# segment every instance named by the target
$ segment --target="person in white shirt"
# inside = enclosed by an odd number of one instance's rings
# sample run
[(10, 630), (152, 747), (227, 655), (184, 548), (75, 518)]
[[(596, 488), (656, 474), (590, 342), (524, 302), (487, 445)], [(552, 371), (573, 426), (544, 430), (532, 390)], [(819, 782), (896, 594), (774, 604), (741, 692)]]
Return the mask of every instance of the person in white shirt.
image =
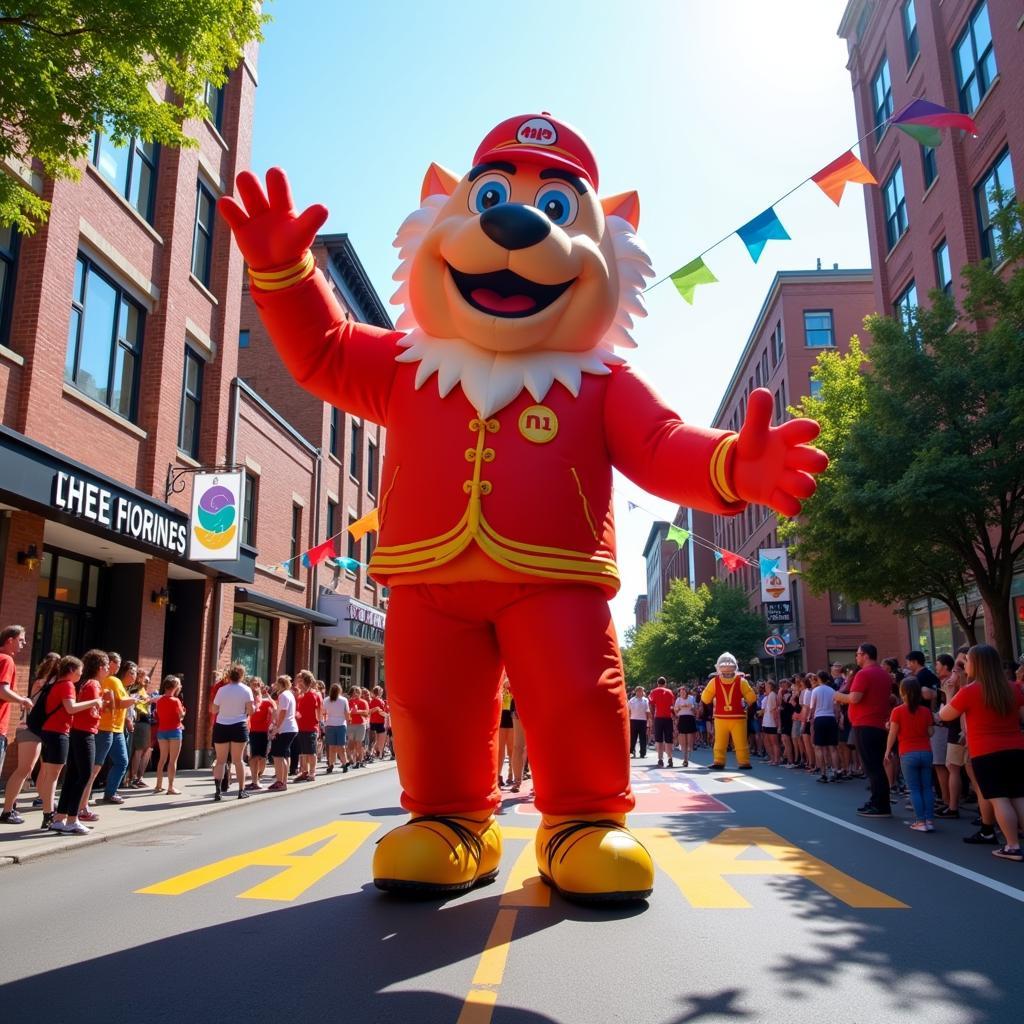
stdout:
[(688, 758), (693, 749), (694, 738), (697, 732), (696, 717), (696, 700), (690, 693), (688, 687), (684, 686), (679, 689), (673, 709), (676, 720), (678, 739), (677, 743), (683, 755), (683, 768), (688, 767)]
[(817, 767), (821, 770), (817, 781), (824, 783), (836, 780), (836, 770), (838, 766), (838, 726), (835, 710), (835, 694), (829, 673), (823, 670), (817, 674), (814, 687), (810, 695), (810, 705), (812, 717), (812, 740), (815, 751)]
[(646, 758), (648, 729), (652, 721), (650, 704), (646, 696), (646, 690), (642, 687), (636, 687), (633, 696), (628, 702), (630, 721), (630, 757), (636, 756), (636, 749), (639, 740), (639, 757)]
[(288, 772), (291, 749), (298, 731), (298, 725), (296, 717), (296, 700), (292, 690), (292, 678), (287, 675), (280, 675), (275, 682), (277, 694), (277, 709), (271, 721), (270, 732), (271, 745), (270, 750), (275, 772), (275, 782), (268, 787), (268, 792), (277, 792), (287, 789)]
[(775, 680), (770, 679), (765, 682), (765, 693), (761, 710), (762, 711), (761, 728), (769, 759), (769, 764), (778, 766), (781, 762), (780, 753), (779, 726), (779, 697)]
[(322, 711), (325, 728), (325, 741), (327, 749), (327, 774), (332, 774), (336, 756), (344, 774), (349, 768), (347, 753), (347, 729), (349, 718), (349, 701), (343, 694), (340, 684), (336, 683), (330, 687), (328, 699), (324, 702)]
[(243, 755), (248, 738), (248, 717), (253, 711), (253, 692), (243, 681), (247, 675), (245, 667), (236, 663), (229, 670), (227, 683), (218, 689), (213, 701), (216, 716), (213, 728), (213, 741), (216, 759), (214, 767), (215, 800), (219, 801), (222, 797), (221, 783), (229, 760), (234, 763), (238, 785), (238, 799), (248, 798), (249, 794), (245, 789), (245, 775)]

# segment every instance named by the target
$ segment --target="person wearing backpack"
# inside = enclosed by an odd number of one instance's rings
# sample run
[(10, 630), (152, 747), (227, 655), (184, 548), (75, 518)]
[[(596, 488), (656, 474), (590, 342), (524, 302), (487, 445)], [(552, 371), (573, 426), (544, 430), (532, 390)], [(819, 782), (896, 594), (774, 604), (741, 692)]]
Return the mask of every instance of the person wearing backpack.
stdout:
[(82, 676), (83, 662), (77, 658), (69, 656), (62, 658), (50, 679), (45, 683), (38, 700), (28, 717), (28, 727), (39, 734), (42, 741), (42, 765), (36, 786), (43, 803), (42, 831), (50, 831), (54, 818), (54, 796), (57, 778), (68, 759), (69, 737), (73, 716), (88, 709), (101, 707), (105, 701), (99, 696), (85, 701), (77, 701), (76, 685)]

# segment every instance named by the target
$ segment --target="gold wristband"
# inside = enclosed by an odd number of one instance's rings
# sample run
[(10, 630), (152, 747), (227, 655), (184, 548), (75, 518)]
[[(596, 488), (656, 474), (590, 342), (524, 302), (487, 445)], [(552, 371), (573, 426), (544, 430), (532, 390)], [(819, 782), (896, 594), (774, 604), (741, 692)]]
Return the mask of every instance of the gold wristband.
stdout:
[(292, 286), (305, 278), (315, 267), (315, 261), (311, 253), (307, 250), (301, 260), (296, 264), (283, 270), (267, 272), (249, 271), (250, 282), (260, 289), (266, 291), (283, 289)]
[(712, 486), (727, 503), (734, 504), (741, 500), (732, 488), (728, 479), (727, 462), (729, 453), (739, 436), (735, 434), (728, 434), (718, 445), (712, 455), (710, 463), (710, 473)]

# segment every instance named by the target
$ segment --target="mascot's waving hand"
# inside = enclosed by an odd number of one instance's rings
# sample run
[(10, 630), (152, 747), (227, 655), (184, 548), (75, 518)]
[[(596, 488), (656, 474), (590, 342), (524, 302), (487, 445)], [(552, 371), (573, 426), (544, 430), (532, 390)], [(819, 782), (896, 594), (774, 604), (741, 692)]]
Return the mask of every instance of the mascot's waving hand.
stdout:
[[(398, 230), (400, 331), (388, 332), (347, 320), (308, 250), (327, 213), (321, 205), (296, 213), (283, 171), (268, 171), (266, 193), (251, 173), (237, 178), (241, 203), (222, 198), (220, 206), (249, 265), (253, 299), (281, 356), (296, 380), (321, 399), (388, 428), (381, 488), (380, 531), (369, 572), (392, 591), (384, 646), (403, 803), (413, 817), (379, 842), (374, 859), (375, 884), (384, 889), (442, 895), (494, 878), (500, 859), (496, 749), (502, 667), (507, 667), (529, 743), (540, 824), (535, 845), (541, 876), (568, 898), (596, 903), (643, 899), (653, 890), (653, 866), (647, 851), (626, 828), (625, 815), (633, 807), (627, 751), (628, 727), (621, 661), (607, 602), (619, 587), (612, 508), (612, 467), (617, 467), (642, 488), (679, 504), (732, 515), (754, 501), (794, 515), (827, 459), (808, 445), (818, 427), (805, 419), (770, 427), (771, 397), (756, 390), (740, 435), (685, 424), (627, 364), (615, 348), (632, 347), (632, 319), (645, 313), (640, 292), (653, 270), (636, 234), (640, 206), (635, 192), (599, 199), (597, 162), (587, 144), (573, 128), (543, 113), (509, 118), (486, 135), (463, 178), (432, 164), (425, 175), (420, 206)], [(466, 744), (438, 744), (448, 729), (453, 686)], [(573, 732), (588, 738), (568, 759), (563, 750), (567, 708)]]

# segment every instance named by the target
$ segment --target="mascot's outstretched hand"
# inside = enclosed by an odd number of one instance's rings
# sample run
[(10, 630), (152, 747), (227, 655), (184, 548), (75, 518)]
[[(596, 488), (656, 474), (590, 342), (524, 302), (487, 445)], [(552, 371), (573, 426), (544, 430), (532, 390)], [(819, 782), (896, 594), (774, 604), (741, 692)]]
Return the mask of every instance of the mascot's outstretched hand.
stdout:
[(267, 171), (265, 192), (257, 176), (248, 171), (241, 172), (236, 179), (238, 193), (244, 203), (244, 207), (230, 197), (221, 197), (218, 202), (219, 211), (230, 227), (250, 269), (261, 272), (290, 267), (301, 261), (328, 215), (328, 209), (319, 203), (311, 206), (300, 214), (296, 213), (287, 177), (282, 169), (274, 167)]
[(820, 429), (815, 421), (799, 417), (772, 428), (773, 397), (767, 389), (759, 388), (750, 393), (745, 420), (736, 440), (732, 470), (732, 484), (738, 499), (767, 506), (786, 516), (796, 516), (800, 510), (800, 502), (813, 494), (817, 487), (812, 475), (824, 471), (829, 463), (824, 452), (807, 444), (818, 436)]

